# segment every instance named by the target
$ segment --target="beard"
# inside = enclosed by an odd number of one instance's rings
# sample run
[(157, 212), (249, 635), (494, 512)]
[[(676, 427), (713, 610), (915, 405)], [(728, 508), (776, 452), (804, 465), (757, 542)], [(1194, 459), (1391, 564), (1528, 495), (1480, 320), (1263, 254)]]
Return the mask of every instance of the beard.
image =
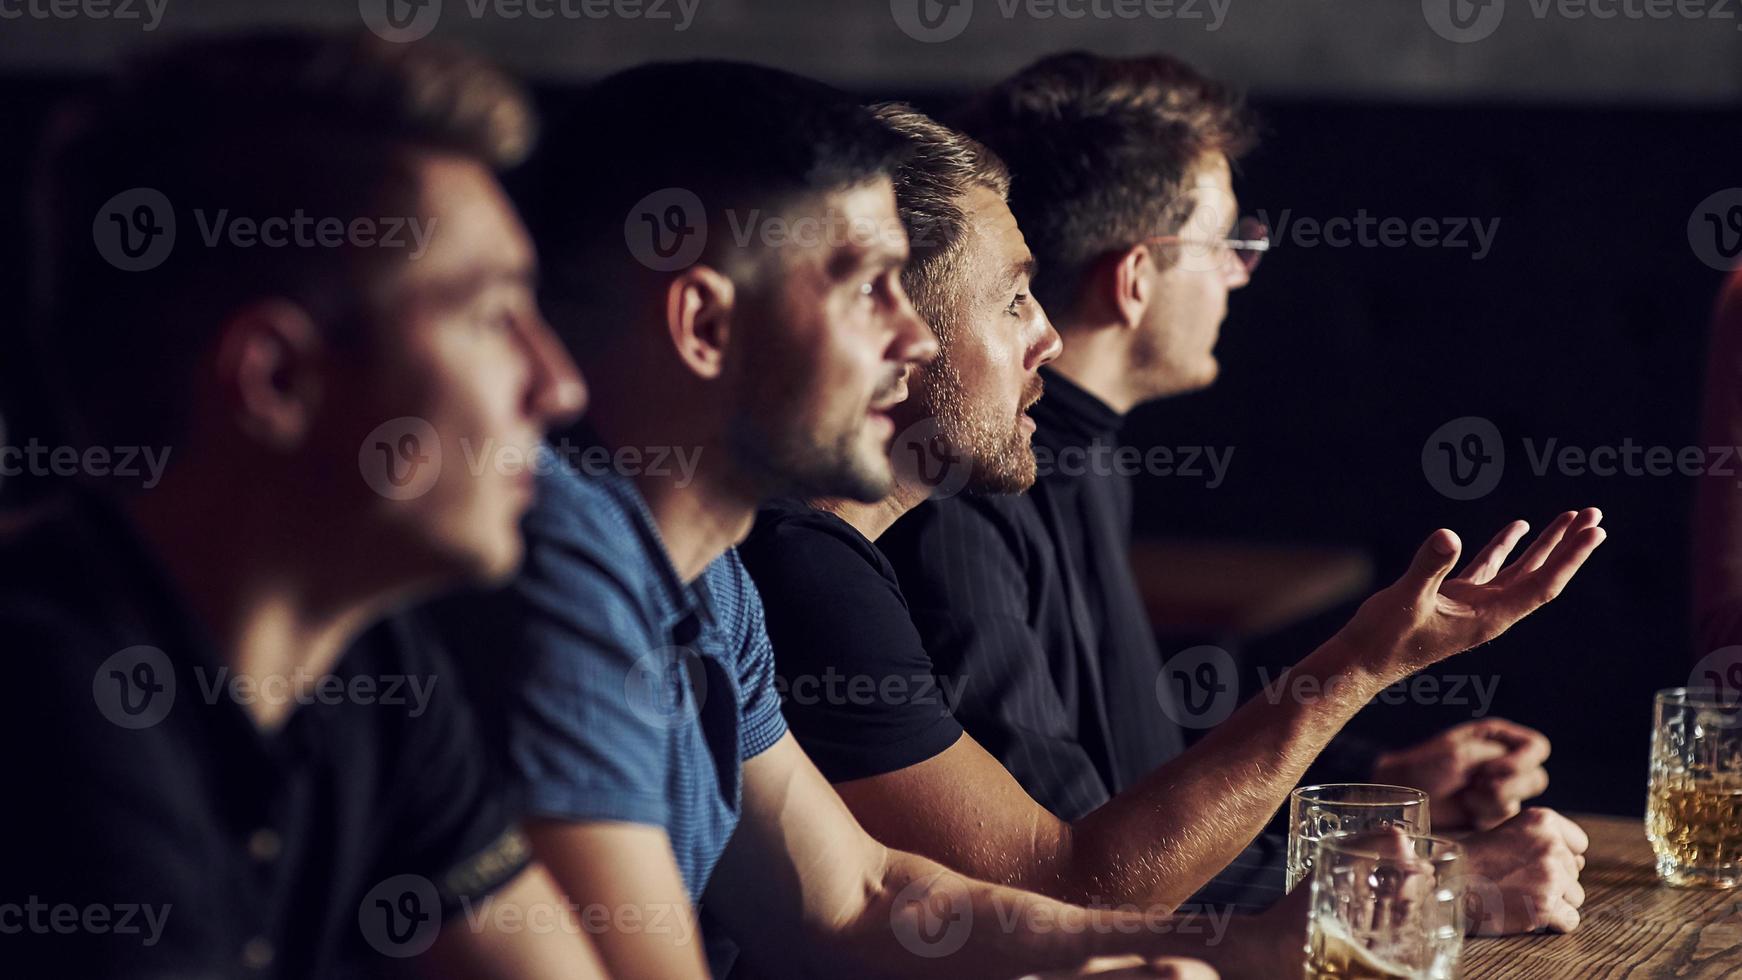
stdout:
[(803, 498), (845, 498), (871, 504), (885, 498), (894, 488), (894, 476), (887, 445), (873, 442), (866, 431), (870, 424), (869, 405), (887, 397), (903, 381), (903, 370), (894, 369), (864, 404), (856, 405), (848, 418), (820, 429), (803, 421), (802, 403), (805, 393), (787, 380), (793, 375), (776, 372), (756, 372), (751, 376), (758, 379), (747, 406), (728, 426), (728, 438), (734, 455), (760, 476), (768, 495), (791, 495)]
[[(976, 404), (968, 396), (960, 373), (947, 354), (947, 343), (933, 362), (917, 371), (911, 400), (919, 417), (935, 420), (936, 431), (950, 456), (969, 465), (964, 489), (971, 493), (1004, 494), (1023, 492), (1032, 486), (1037, 476), (1037, 460), (1028, 434), (1020, 426), (1017, 413), (1004, 414), (996, 407)], [(1040, 399), (1044, 386), (1039, 376), (1032, 377), (1019, 403), (1024, 411)]]

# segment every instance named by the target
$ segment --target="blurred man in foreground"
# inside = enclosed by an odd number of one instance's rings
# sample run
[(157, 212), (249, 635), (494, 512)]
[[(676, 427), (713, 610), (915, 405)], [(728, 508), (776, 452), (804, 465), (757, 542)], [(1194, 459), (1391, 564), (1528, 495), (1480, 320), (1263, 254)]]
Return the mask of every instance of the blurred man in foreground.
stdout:
[[(532, 121), (522, 96), (494, 70), (450, 51), (289, 33), (187, 43), (126, 74), (94, 109), (63, 127), (45, 164), (38, 235), (40, 343), (82, 459), (154, 448), (168, 464), (149, 490), (89, 471), (90, 482), (0, 544), (0, 617), (11, 656), (0, 721), (13, 758), (4, 902), (44, 917), (0, 941), (0, 975), (100, 977), (353, 976), (404, 958), (449, 977), (597, 977), (600, 969), (494, 785), (450, 668), (414, 620), (384, 618), (405, 604), (459, 583), (501, 580), (518, 565), (529, 483), (492, 469), (476, 474), (457, 464), (465, 445), (535, 446), (543, 427), (582, 408), (582, 381), (534, 307), (532, 248), (493, 173), (527, 152)], [(493, 916), (461, 917), (479, 906), (543, 911), (564, 929), (516, 932)]]

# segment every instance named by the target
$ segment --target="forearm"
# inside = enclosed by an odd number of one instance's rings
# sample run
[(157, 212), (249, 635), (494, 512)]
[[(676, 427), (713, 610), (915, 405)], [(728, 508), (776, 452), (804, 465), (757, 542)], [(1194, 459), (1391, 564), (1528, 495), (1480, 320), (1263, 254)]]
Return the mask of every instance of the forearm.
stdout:
[[(1168, 915), (1125, 908), (1088, 909), (1029, 892), (963, 877), (932, 861), (907, 852), (888, 850), (880, 871), (866, 889), (866, 903), (851, 920), (819, 939), (812, 951), (818, 964), (827, 964), (829, 973), (870, 978), (1008, 978), (1040, 970), (1072, 968), (1097, 955), (1189, 956), (1229, 963), (1268, 955), (1269, 944), (1243, 952), (1226, 943), (1223, 929), (1183, 927)], [(1262, 975), (1259, 971), (1241, 969), (1227, 976)]]
[(1287, 672), (1270, 690), (1251, 699), (1200, 742), (1100, 808), (1075, 823), (1067, 840), (1068, 858), (1061, 870), (1064, 889), (1050, 890), (1083, 901), (1138, 902), (1171, 908), (1195, 892), (1231, 861), (1260, 832), (1313, 761), (1342, 727), (1395, 677), (1378, 675), (1364, 666), (1375, 658), (1358, 656), (1341, 633)]

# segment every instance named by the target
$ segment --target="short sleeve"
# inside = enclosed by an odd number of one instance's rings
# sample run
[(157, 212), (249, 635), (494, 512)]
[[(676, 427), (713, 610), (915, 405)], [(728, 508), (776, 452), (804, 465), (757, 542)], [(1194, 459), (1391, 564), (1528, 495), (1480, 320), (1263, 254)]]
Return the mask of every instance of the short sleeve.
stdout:
[(773, 651), (767, 631), (764, 602), (736, 550), (730, 550), (709, 567), (710, 587), (717, 600), (730, 604), (742, 641), (736, 656), (736, 681), (740, 692), (741, 710), (739, 755), (744, 761), (753, 758), (774, 745), (789, 730), (781, 711)]
[(1089, 751), (1079, 742), (1076, 707), (1063, 701), (1053, 675), (1054, 661), (1029, 617), (1030, 597), (1022, 532), (987, 498), (960, 496), (921, 504), (902, 518), (880, 539), (913, 605), (913, 620), (941, 675), (960, 685), (957, 715), (965, 729), (1019, 781), (1032, 798), (1063, 819), (1076, 820), (1104, 803), (1110, 795)]
[(632, 582), (589, 546), (582, 528), (541, 505), (525, 521), (527, 552), (521, 572), (507, 588), (445, 605), (442, 621), (478, 690), (488, 692), (492, 736), (513, 780), (519, 803), (529, 816), (566, 821), (621, 821), (665, 827), (669, 821), (668, 782), (671, 706), (659, 701), (673, 648), (655, 635), (650, 616), (641, 608)]
[(796, 739), (827, 778), (836, 783), (896, 771), (934, 757), (956, 742), (963, 733), (895, 582), (881, 570), (870, 542), (849, 540), (850, 528), (828, 529), (832, 516), (818, 514), (788, 518), (766, 510), (761, 523), (740, 550), (763, 596), (783, 707)]
[(396, 799), (401, 800), (383, 859), (384, 873), (417, 873), (434, 883), (445, 915), (506, 885), (531, 862), (530, 850), (501, 778), (481, 744), (472, 711), (433, 630), (409, 614), (376, 628), (377, 655), (392, 656), (416, 703), (418, 686), (427, 691), (421, 711), (408, 711), (398, 722), (404, 732), (405, 755), (395, 760)]

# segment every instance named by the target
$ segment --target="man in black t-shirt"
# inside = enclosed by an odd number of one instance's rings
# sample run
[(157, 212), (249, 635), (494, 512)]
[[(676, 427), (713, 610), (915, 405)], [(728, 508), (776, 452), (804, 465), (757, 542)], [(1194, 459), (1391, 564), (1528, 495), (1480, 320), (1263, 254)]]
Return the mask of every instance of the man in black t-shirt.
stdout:
[[(792, 730), (863, 825), (886, 844), (927, 854), (961, 871), (1086, 903), (1137, 903), (1174, 909), (1240, 854), (1337, 730), (1386, 685), (1498, 634), (1559, 591), (1603, 538), (1595, 511), (1559, 519), (1517, 563), (1502, 568), (1517, 535), (1504, 531), (1456, 578), (1449, 577), (1461, 546), (1449, 530), (1431, 534), (1402, 578), (1366, 602), (1350, 625), (1293, 670), (1328, 692), (1322, 700), (1248, 703), (1202, 741), (1087, 813), (1067, 819), (1043, 806), (1014, 776), (1030, 743), (1069, 741), (1084, 706), (1048, 702), (1082, 664), (1021, 646), (1028, 663), (950, 663), (921, 638), (907, 607), (935, 599), (898, 584), (874, 541), (922, 501), (963, 491), (1012, 494), (1029, 486), (1037, 474), (1027, 410), (1041, 396), (1040, 368), (1060, 351), (1058, 336), (1027, 290), (1034, 263), (1005, 201), (1007, 178), (1000, 161), (983, 147), (908, 109), (885, 106), (883, 116), (913, 146), (911, 159), (897, 174), (897, 203), (916, 249), (902, 282), (940, 339), (940, 356), (912, 373), (910, 398), (896, 409), (895, 492), (877, 504), (824, 499), (766, 509), (740, 551), (762, 594)], [(987, 633), (1028, 630), (1028, 609), (1010, 604), (1015, 583), (974, 570), (1032, 542), (1015, 535), (983, 544), (986, 552), (936, 555), (973, 609), (1007, 610), (970, 625)], [(1563, 853), (1523, 856), (1497, 882), (1508, 909), (1519, 916), (1564, 900), (1576, 923), (1578, 831)], [(1496, 832), (1492, 847), (1500, 851), (1550, 817), (1533, 816), (1513, 831)], [(1073, 763), (1080, 779), (1098, 778), (1087, 760)]]
[[(58, 134), (38, 197), (43, 368), (66, 398), (64, 421), (85, 479), (0, 540), (0, 625), (9, 659), (0, 695), (0, 741), (10, 753), (0, 897), (0, 975), (11, 977), (344, 977), (379, 973), (396, 960), (477, 978), (601, 977), (594, 956), (500, 797), (452, 671), (417, 620), (393, 612), (441, 588), (502, 580), (518, 566), (528, 482), (506, 466), (463, 467), (463, 446), (533, 450), (544, 426), (581, 408), (582, 382), (533, 306), (531, 247), (493, 172), (527, 150), (527, 104), (502, 75), (457, 53), (360, 38), (288, 33), (188, 42), (139, 65)], [(143, 484), (126, 482), (142, 456), (157, 463)]]

